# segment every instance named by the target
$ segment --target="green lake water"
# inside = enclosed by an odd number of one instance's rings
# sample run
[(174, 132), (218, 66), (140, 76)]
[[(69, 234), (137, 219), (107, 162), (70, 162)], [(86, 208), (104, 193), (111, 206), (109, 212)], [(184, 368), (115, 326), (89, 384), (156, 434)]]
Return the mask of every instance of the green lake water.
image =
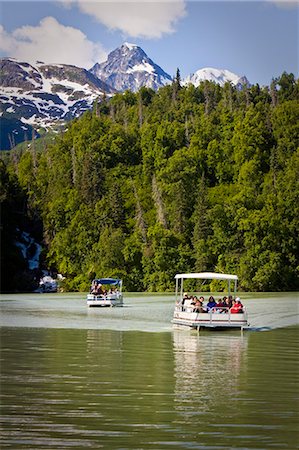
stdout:
[(251, 328), (242, 334), (238, 331), (194, 331), (174, 329), (171, 323), (174, 301), (174, 295), (152, 295), (126, 294), (124, 308), (87, 308), (84, 294), (18, 294), (2, 295), (0, 301), (1, 311), (0, 328), (1, 346), (1, 449), (121, 449), (178, 449), (297, 449), (299, 445), (299, 367), (298, 363), (299, 333), (299, 293), (263, 294), (251, 294), (241, 295), (248, 312)]

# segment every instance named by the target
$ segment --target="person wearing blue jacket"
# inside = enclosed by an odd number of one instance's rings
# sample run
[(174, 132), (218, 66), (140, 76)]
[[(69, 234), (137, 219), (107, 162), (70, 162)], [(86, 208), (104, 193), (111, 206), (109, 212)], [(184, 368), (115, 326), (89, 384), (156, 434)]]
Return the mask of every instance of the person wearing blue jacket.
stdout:
[(206, 308), (208, 312), (213, 308), (215, 308), (217, 304), (213, 296), (210, 296), (209, 299), (208, 304), (207, 302)]

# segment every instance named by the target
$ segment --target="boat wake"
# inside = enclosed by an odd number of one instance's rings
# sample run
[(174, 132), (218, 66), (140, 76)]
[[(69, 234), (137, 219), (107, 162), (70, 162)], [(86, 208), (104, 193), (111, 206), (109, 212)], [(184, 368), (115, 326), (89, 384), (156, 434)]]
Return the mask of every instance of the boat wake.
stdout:
[(274, 328), (268, 327), (249, 327), (245, 329), (244, 330), (244, 331), (255, 332), (260, 332), (269, 331), (273, 329)]

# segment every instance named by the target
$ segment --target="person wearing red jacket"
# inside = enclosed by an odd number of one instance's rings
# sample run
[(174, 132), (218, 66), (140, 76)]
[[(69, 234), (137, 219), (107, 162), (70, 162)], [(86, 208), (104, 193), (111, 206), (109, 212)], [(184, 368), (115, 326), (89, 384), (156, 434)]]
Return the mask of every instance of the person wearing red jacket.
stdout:
[(243, 311), (243, 306), (241, 302), (239, 297), (237, 297), (235, 301), (233, 299), (233, 303), (231, 309), (230, 307), (230, 312), (234, 314), (242, 313)]

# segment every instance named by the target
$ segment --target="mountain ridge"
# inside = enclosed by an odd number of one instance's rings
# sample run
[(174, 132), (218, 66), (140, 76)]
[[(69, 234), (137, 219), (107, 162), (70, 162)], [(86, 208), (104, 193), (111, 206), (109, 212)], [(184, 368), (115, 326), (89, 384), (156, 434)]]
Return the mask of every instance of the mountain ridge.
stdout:
[[(19, 143), (29, 139), (33, 136), (39, 137), (39, 129), (54, 130), (64, 126), (66, 122), (80, 116), (85, 111), (91, 109), (95, 100), (110, 97), (116, 93), (128, 90), (135, 92), (144, 86), (157, 90), (173, 81), (172, 77), (168, 74), (147, 55), (142, 48), (135, 44), (126, 42), (108, 54), (107, 60), (101, 63), (97, 63), (89, 70), (72, 65), (62, 64), (48, 64), (41, 61), (29, 62), (7, 57), (0, 59), (0, 69), (1, 73), (0, 84), (1, 92), (0, 96), (1, 150), (9, 150)], [(202, 68), (182, 80), (182, 85), (193, 84), (197, 87), (201, 81), (208, 80), (223, 85), (227, 80), (239, 89), (249, 83), (245, 76), (241, 77), (225, 69)]]
[(106, 95), (113, 95), (115, 90), (97, 78), (86, 69), (71, 65), (57, 64), (47, 64), (40, 62), (30, 63), (12, 58), (1, 58), (0, 63), (1, 76), (0, 81), (1, 92), (0, 99), (1, 139), (1, 150), (11, 148), (12, 143), (17, 144), (29, 138), (32, 134), (33, 128), (37, 129), (42, 128), (46, 130), (53, 129), (57, 125), (62, 125), (69, 120), (78, 117), (85, 111), (91, 108), (94, 101), (99, 97)]

